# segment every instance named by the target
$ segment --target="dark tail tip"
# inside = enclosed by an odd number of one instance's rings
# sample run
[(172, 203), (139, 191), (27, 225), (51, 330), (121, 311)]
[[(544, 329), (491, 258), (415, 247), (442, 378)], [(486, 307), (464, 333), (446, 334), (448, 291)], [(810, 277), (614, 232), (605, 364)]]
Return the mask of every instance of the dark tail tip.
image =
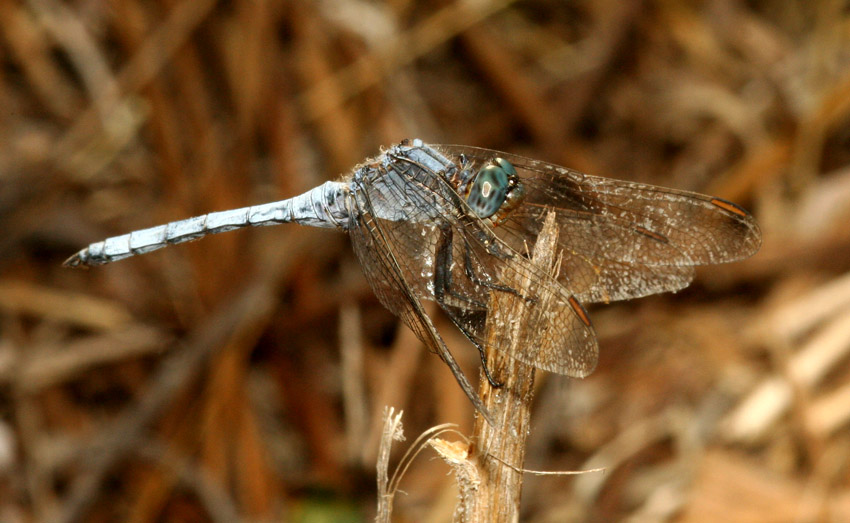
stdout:
[(85, 267), (88, 265), (84, 262), (84, 258), (81, 255), (82, 251), (77, 253), (76, 253), (64, 261), (62, 265), (69, 268), (76, 268)]

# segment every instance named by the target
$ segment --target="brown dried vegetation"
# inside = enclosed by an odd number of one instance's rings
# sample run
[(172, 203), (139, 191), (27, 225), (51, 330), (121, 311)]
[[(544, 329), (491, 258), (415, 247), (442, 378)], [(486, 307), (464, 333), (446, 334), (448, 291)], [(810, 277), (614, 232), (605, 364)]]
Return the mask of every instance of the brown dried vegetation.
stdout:
[[(193, 215), (284, 198), (336, 177), (385, 146), (406, 137), (503, 149), (602, 175), (710, 193), (735, 201), (757, 214), (765, 239), (761, 253), (746, 262), (704, 269), (686, 292), (591, 308), (602, 357), (597, 372), (581, 382), (540, 373), (526, 466), (556, 471), (606, 466), (606, 474), (525, 479), (522, 521), (613, 520), (629, 516), (692, 521), (850, 521), (850, 192), (850, 6), (841, 0), (744, 0), (408, 1), (324, 0), (287, 2), (184, 0), (91, 2), (47, 0), (4, 0), (0, 2), (0, 513), (2, 521), (309, 520), (321, 513), (357, 520), (370, 517), (375, 507), (375, 463), (383, 406), (404, 409), (408, 438), (437, 423), (456, 422), (469, 434), (472, 410), (446, 368), (376, 302), (360, 273), (345, 234), (290, 226), (225, 234), (89, 271), (63, 270), (61, 260), (93, 240)], [(393, 512), (401, 521), (447, 520), (455, 507), (455, 486), (442, 461), (418, 458), (406, 474)], [(472, 377), (479, 357), (442, 316), (434, 317)]]

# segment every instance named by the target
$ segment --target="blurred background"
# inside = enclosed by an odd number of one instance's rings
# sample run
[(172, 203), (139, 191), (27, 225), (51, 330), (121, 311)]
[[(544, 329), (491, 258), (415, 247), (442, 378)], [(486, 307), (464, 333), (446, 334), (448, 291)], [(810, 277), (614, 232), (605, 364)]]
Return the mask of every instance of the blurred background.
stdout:
[[(65, 270), (61, 261), (92, 241), (192, 215), (277, 200), (346, 174), (358, 163), (406, 137), (510, 151), (595, 174), (714, 194), (736, 202), (756, 214), (765, 238), (761, 252), (746, 262), (700, 269), (692, 287), (678, 293), (589, 308), (600, 338), (600, 365), (590, 377), (579, 381), (540, 372), (526, 467), (566, 471), (605, 466), (607, 472), (567, 477), (525, 477), (522, 521), (665, 520), (690, 521), (849, 521), (850, 517), (850, 367), (850, 5), (841, 0), (584, 0), (564, 1), (410, 0), (214, 1), (208, 0), (1, 0), (0, 5), (0, 521), (363, 521), (374, 516), (376, 455), (383, 408), (403, 409), (406, 442), (395, 443), (399, 456), (424, 429), (450, 421), (469, 435), (474, 413), (449, 372), (371, 293), (344, 233), (292, 225), (227, 233), (92, 270)], [(458, 501), (447, 465), (426, 449), (407, 471), (394, 504), (397, 521), (448, 521)], [(469, 376), (477, 377), (478, 355), (444, 316), (434, 314), (439, 327)]]

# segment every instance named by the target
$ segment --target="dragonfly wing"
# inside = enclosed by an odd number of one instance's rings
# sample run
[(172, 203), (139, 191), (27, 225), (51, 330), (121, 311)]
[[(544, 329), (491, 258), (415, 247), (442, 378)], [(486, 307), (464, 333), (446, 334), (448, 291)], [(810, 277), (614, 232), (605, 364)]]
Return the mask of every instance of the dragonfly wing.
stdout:
[[(408, 304), (423, 299), (435, 300), (459, 329), (478, 347), (488, 346), (538, 368), (575, 377), (584, 377), (594, 369), (598, 358), (598, 347), (594, 331), (583, 308), (565, 286), (500, 240), (486, 224), (479, 220), (444, 180), (435, 174), (427, 183), (418, 185), (418, 189), (429, 191), (429, 202), (441, 210), (439, 222), (432, 219), (435, 214), (431, 208), (418, 214), (408, 200), (396, 202), (407, 209), (406, 220), (380, 219), (365, 211), (362, 224), (353, 232), (355, 247), (374, 290), (383, 304), (402, 318), (432, 350), (440, 351), (429, 338), (432, 333), (423, 327), (424, 318)], [(510, 353), (511, 340), (506, 337), (486, 340), (488, 311), (493, 293), (519, 294), (526, 302), (524, 324), (543, 331), (538, 343), (526, 346), (520, 353)], [(412, 186), (398, 187), (398, 195), (410, 194)], [(517, 281), (528, 281), (525, 290), (517, 291)]]
[(514, 248), (534, 241), (539, 230), (541, 217), (549, 210), (556, 212), (560, 230), (560, 246), (565, 254), (560, 277), (582, 301), (611, 301), (682, 289), (693, 279), (693, 266), (734, 261), (750, 256), (758, 250), (761, 242), (760, 230), (752, 216), (736, 205), (721, 199), (695, 193), (587, 175), (562, 167), (531, 159), (490, 150), (464, 146), (439, 146), (450, 157), (464, 154), (479, 166), (501, 156), (515, 166), (526, 192), (522, 203), (497, 229), (499, 235)]
[(511, 347), (513, 337), (523, 332), (534, 333), (535, 343), (523, 343), (520, 352), (506, 352), (518, 360), (541, 369), (574, 377), (585, 377), (595, 368), (598, 358), (598, 346), (596, 336), (586, 311), (571, 291), (554, 277), (500, 240), (485, 224), (478, 221), (463, 227), (454, 227), (454, 245), (451, 289), (459, 289), (458, 294), (471, 293), (477, 301), (490, 304), (505, 302), (493, 298), (513, 297), (524, 301), (520, 329), (500, 328), (501, 338), (487, 337), (486, 325), (489, 315), (476, 308), (467, 306), (462, 299), (444, 300), (441, 304), (442, 308), (474, 343), (505, 352)]
[[(629, 241), (628, 234), (619, 225), (608, 223), (598, 223), (585, 219), (574, 219), (568, 211), (555, 211), (558, 215), (557, 223), (560, 227), (560, 247), (562, 255), (559, 278), (581, 301), (587, 303), (616, 301), (683, 289), (689, 285), (693, 279), (695, 272), (693, 264), (673, 264), (663, 265), (638, 261), (634, 259), (617, 259), (592, 244), (586, 243), (585, 236), (598, 239), (605, 236), (627, 236), (621, 241)], [(497, 228), (497, 233), (515, 249), (520, 249), (532, 239), (536, 238), (542, 226), (542, 218), (549, 209), (544, 207), (523, 205), (508, 217), (507, 221)], [(675, 245), (669, 245), (663, 254), (674, 259), (682, 257)]]
[(410, 283), (417, 283), (408, 275), (413, 268), (407, 256), (402, 256), (398, 248), (411, 242), (401, 242), (385, 229), (388, 224), (396, 223), (376, 218), (366, 209), (359, 209), (358, 216), (352, 218), (349, 230), (354, 250), (359, 260), (367, 280), (382, 305), (399, 317), (431, 351), (435, 353), (448, 365), (456, 380), (472, 403), (475, 409), (483, 415), (491, 425), (495, 424), (494, 418), (474, 390), (423, 308), (420, 298), (422, 291), (415, 292)]

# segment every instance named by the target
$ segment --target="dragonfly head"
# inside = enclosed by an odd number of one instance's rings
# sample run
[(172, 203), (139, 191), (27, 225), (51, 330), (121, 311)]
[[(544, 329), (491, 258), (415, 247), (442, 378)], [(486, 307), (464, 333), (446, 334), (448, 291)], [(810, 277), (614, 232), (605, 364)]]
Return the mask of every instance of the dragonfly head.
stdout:
[(504, 208), (506, 201), (511, 203), (507, 207), (512, 209), (521, 198), (523, 191), (515, 168), (510, 162), (502, 158), (496, 158), (480, 169), (472, 180), (466, 192), (466, 202), (479, 218), (485, 219), (491, 217), (501, 210), (508, 210)]

